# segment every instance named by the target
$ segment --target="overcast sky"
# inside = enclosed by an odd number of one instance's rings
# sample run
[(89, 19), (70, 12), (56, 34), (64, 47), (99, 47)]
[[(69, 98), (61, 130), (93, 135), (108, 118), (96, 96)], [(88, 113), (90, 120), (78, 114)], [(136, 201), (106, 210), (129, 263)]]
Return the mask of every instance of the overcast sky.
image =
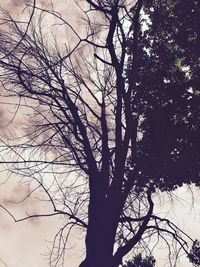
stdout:
[[(61, 222), (60, 218), (58, 216), (43, 218), (32, 219), (24, 222), (16, 223), (13, 220), (4, 210), (0, 209), (0, 267), (48, 267), (48, 252), (51, 245), (50, 241), (52, 241), (55, 235), (60, 228)], [(1, 173), (0, 179), (0, 204), (3, 205), (13, 213), (17, 219), (24, 216), (27, 210), (31, 213), (40, 213), (51, 211), (49, 204), (41, 204), (34, 200), (28, 200), (21, 204), (14, 204), (22, 199), (30, 189), (27, 184), (18, 184), (17, 177), (13, 178), (4, 184), (2, 184), (6, 178), (6, 173)], [(71, 248), (66, 254), (66, 266), (75, 267), (79, 265), (83, 256), (83, 240), (80, 240), (80, 233), (73, 233), (73, 237), (70, 242)], [(16, 16), (20, 17), (25, 3), (29, 3), (32, 1), (16, 0), (0, 0), (0, 6), (7, 9)], [(73, 18), (73, 23), (76, 24), (76, 11), (73, 7), (72, 1), (70, 5), (67, 3), (70, 1), (62, 0), (56, 5), (58, 11), (62, 11), (69, 16), (69, 13)], [(12, 117), (11, 112), (11, 106), (0, 104), (0, 127), (2, 125)], [(19, 113), (13, 124), (16, 128), (20, 123), (21, 117)], [(40, 1), (46, 5), (48, 1)], [(69, 10), (69, 5), (73, 9)]]
[[(43, 255), (48, 252), (48, 248), (51, 244), (47, 241), (51, 241), (58, 230), (61, 223), (60, 219), (57, 217), (35, 219), (19, 223), (15, 223), (9, 215), (4, 210), (0, 209), (0, 267), (48, 267), (47, 257)], [(200, 220), (199, 208), (200, 204), (200, 194), (196, 189), (193, 196), (186, 188), (178, 190), (176, 199), (173, 204), (169, 198), (159, 198), (158, 211), (162, 209), (181, 226), (185, 229), (185, 231), (190, 233), (193, 238), (200, 237), (200, 230), (199, 226)], [(32, 200), (28, 200), (22, 204), (15, 206), (17, 205), (12, 203), (20, 201), (30, 189), (27, 184), (19, 185), (15, 178), (0, 186), (0, 204), (5, 205), (9, 210), (13, 211), (16, 217), (19, 218), (24, 215), (27, 210), (41, 213), (50, 209), (49, 204), (38, 204), (38, 202)], [(78, 232), (73, 234), (74, 237), (71, 242), (72, 249), (66, 252), (66, 267), (77, 267), (81, 261), (81, 257), (83, 257), (83, 241), (79, 241), (80, 233)], [(63, 12), (75, 23), (77, 20), (77, 10), (75, 10), (71, 0), (52, 1), (61, 4), (56, 4), (58, 11)], [(25, 2), (27, 3), (31, 1), (19, 0), (0, 0), (0, 6), (5, 7), (11, 11), (20, 14), (20, 11), (23, 7)], [(168, 266), (165, 260), (161, 260), (164, 254), (160, 251), (155, 253), (160, 259), (159, 267)], [(8, 112), (7, 107), (1, 106), (0, 110), (1, 114), (1, 118), (8, 118), (7, 113)], [(188, 267), (189, 265), (188, 260), (182, 257), (180, 267)], [(5, 180), (7, 174), (3, 173), (0, 178), (0, 184)], [(192, 195), (198, 202), (191, 209), (192, 200)], [(48, 2), (44, 0), (40, 2), (46, 3)]]

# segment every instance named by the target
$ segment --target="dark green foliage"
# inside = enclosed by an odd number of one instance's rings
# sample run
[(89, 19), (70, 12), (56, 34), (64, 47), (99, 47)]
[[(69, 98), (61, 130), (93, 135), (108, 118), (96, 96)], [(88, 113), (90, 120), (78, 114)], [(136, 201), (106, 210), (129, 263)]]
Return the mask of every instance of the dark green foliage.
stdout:
[(122, 266), (125, 267), (153, 267), (155, 266), (155, 262), (156, 262), (154, 258), (152, 256), (148, 256), (144, 258), (143, 259), (141, 254), (139, 254), (132, 259), (134, 260), (131, 260), (127, 261), (125, 265)]
[[(133, 85), (135, 88), (135, 93), (133, 97), (132, 107), (133, 111), (140, 119), (139, 129), (142, 136), (137, 144), (137, 154), (132, 161), (133, 166), (137, 165), (139, 172), (138, 187), (142, 187), (151, 181), (155, 185), (162, 190), (170, 191), (185, 183), (194, 183), (199, 186), (200, 160), (199, 138), (200, 130), (200, 101), (199, 97), (200, 87), (200, 68), (199, 64), (200, 58), (200, 2), (195, 0), (189, 1), (172, 1), (168, 0), (158, 1), (145, 1), (144, 6), (145, 17), (148, 28), (140, 30), (139, 34), (137, 62), (133, 67), (129, 66), (127, 72), (130, 80), (133, 72), (136, 77)], [(130, 40), (128, 47), (130, 55), (130, 60), (135, 54), (135, 50), (133, 50), (133, 40)]]

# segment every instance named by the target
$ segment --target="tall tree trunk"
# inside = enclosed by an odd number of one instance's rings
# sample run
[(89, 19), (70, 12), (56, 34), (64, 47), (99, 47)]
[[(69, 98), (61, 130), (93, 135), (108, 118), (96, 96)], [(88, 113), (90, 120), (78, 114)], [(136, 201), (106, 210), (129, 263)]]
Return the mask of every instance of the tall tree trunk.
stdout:
[(79, 267), (116, 267), (119, 265), (114, 264), (113, 249), (115, 241), (115, 237), (118, 223), (117, 225), (118, 220), (116, 218), (116, 212), (112, 209), (111, 211), (110, 207), (111, 207), (105, 197), (105, 194), (103, 194), (99, 186), (98, 191), (96, 191), (94, 195), (90, 196), (90, 201), (88, 214), (89, 214), (88, 228), (87, 231), (85, 243), (86, 245), (86, 256), (85, 260), (81, 263)]
[(111, 226), (108, 216), (106, 219), (106, 216), (100, 220), (95, 216), (95, 213), (93, 217), (90, 221), (88, 228), (86, 239), (86, 257), (84, 261), (80, 266), (81, 267), (116, 267), (118, 266), (114, 266), (113, 249), (115, 237), (116, 228), (115, 225)]
[(102, 235), (105, 235), (103, 234), (100, 228), (98, 235), (96, 232), (93, 239), (92, 242), (88, 241), (87, 239), (86, 243), (86, 256), (85, 260), (81, 263), (80, 267), (118, 267), (114, 265), (112, 252), (113, 248), (113, 244), (112, 240), (105, 236), (102, 238), (101, 234)]

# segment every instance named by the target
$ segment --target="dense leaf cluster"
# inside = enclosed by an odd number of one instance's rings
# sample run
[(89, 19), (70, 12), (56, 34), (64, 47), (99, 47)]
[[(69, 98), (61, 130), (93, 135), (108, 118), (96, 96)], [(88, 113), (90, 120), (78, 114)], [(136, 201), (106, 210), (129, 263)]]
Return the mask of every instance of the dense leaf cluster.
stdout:
[(193, 265), (197, 267), (200, 266), (200, 242), (197, 240), (195, 240), (192, 246), (192, 248), (189, 255), (188, 256), (189, 260), (193, 263)]
[(143, 258), (141, 254), (139, 254), (132, 259), (134, 260), (131, 260), (127, 261), (125, 265), (122, 266), (124, 267), (154, 267), (155, 265), (156, 260), (152, 256), (148, 256), (144, 258)]
[(139, 185), (142, 186), (150, 181), (162, 190), (172, 190), (185, 183), (194, 183), (199, 186), (200, 160), (199, 138), (200, 128), (199, 116), (200, 114), (200, 101), (199, 97), (200, 89), (200, 48), (200, 2), (195, 0), (191, 1), (171, 1), (167, 0), (159, 1), (145, 1), (143, 10), (144, 14), (141, 23), (137, 48), (137, 56), (134, 44), (134, 37), (129, 42), (128, 46), (130, 57), (130, 63), (135, 56), (136, 58), (136, 63), (133, 67), (129, 63), (128, 70), (129, 81), (133, 73), (135, 77), (133, 85), (135, 87), (132, 104), (133, 113), (139, 118), (140, 122), (138, 128), (140, 134), (138, 138), (137, 151), (137, 155), (132, 161), (133, 166), (137, 166), (139, 173)]

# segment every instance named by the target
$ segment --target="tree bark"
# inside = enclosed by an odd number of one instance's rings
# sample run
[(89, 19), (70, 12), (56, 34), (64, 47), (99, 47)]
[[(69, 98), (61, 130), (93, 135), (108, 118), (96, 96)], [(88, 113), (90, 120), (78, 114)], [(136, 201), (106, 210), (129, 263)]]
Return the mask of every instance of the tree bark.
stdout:
[[(88, 225), (85, 243), (86, 247), (86, 256), (85, 260), (81, 263), (79, 267), (116, 267), (119, 265), (114, 264), (113, 249), (115, 241), (115, 237), (118, 223), (117, 215), (112, 204), (109, 203), (105, 196), (105, 190), (103, 190), (99, 184), (94, 193), (90, 195), (90, 202), (88, 212), (89, 217), (88, 221)], [(98, 177), (99, 181), (101, 181), (106, 177)], [(111, 205), (113, 210), (110, 209)]]

